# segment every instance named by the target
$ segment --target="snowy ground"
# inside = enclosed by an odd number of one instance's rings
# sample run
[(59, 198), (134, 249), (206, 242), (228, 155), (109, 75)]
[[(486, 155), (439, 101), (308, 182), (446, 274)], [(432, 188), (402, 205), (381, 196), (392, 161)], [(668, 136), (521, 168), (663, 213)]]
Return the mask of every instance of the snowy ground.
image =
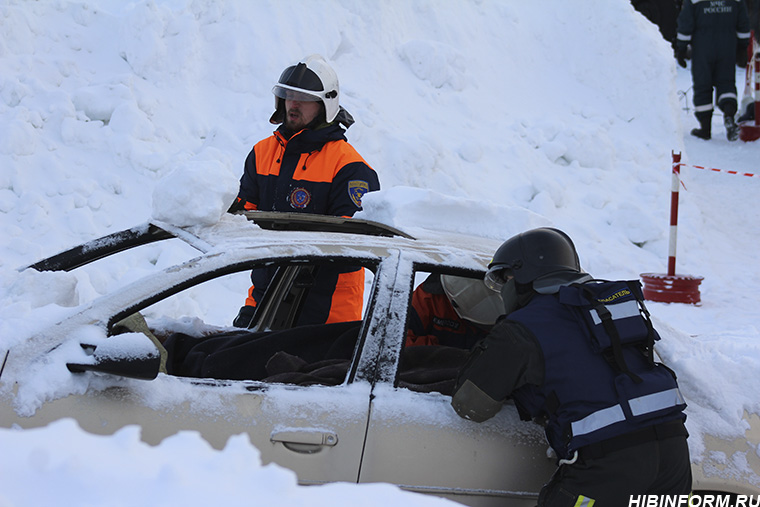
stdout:
[[(402, 227), (426, 226), (450, 230), (476, 230), (486, 236), (502, 238), (538, 220), (565, 230), (575, 239), (584, 268), (599, 278), (635, 278), (644, 272), (667, 272), (671, 150), (684, 155), (676, 272), (704, 276), (700, 306), (649, 304), (664, 338), (658, 350), (676, 371), (688, 403), (690, 443), (695, 460), (701, 456), (703, 434), (738, 436), (744, 433), (743, 412), (760, 414), (760, 323), (756, 311), (760, 282), (756, 251), (760, 240), (759, 179), (697, 169), (693, 165), (760, 174), (760, 143), (727, 142), (719, 113), (714, 116), (714, 139), (706, 143), (688, 136), (693, 126), (689, 71), (678, 68), (658, 31), (625, 2), (550, 0), (538, 3), (435, 1), (340, 2), (171, 0), (124, 3), (116, 0), (0, 2), (0, 349), (22, 340), (79, 304), (178, 258), (178, 252), (151, 250), (110, 271), (94, 270), (82, 275), (19, 273), (17, 268), (87, 240), (141, 223), (168, 208), (187, 206), (181, 214), (202, 220), (223, 210), (217, 197), (234, 191), (246, 155), (255, 142), (271, 133), (272, 85), (284, 67), (313, 52), (330, 58), (341, 80), (342, 103), (357, 119), (347, 137), (378, 172), (384, 191), (366, 196), (364, 217)], [(0, 432), (0, 506), (53, 505), (133, 505), (150, 498), (165, 505), (198, 505), (222, 499), (228, 505), (325, 505), (446, 504), (383, 485), (298, 487), (291, 473), (273, 465), (261, 467), (256, 451), (240, 436), (223, 451), (213, 451), (194, 434), (181, 434), (152, 449), (140, 443), (136, 427), (107, 438), (82, 434), (70, 420), (40, 430)], [(234, 314), (241, 301), (237, 294), (226, 295)], [(741, 95), (744, 72), (736, 71)]]

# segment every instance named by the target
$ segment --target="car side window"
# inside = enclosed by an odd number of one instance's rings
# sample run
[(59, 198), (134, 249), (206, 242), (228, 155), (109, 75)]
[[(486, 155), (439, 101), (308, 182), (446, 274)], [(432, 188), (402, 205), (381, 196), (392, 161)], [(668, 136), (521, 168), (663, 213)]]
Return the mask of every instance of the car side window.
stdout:
[(407, 316), (405, 343), (401, 353), (396, 385), (420, 392), (436, 392), (451, 394), (458, 370), (464, 363), (471, 348), (486, 335), (498, 317), (501, 307), (499, 296), (486, 288), (482, 282), (483, 273), (454, 273), (433, 269), (416, 271)]
[[(149, 329), (166, 349), (166, 374), (189, 377), (274, 382), (306, 385), (311, 384), (336, 385), (344, 382), (366, 317), (373, 285), (375, 267), (370, 263), (363, 264), (355, 259), (349, 261), (337, 259), (296, 259), (266, 264), (276, 274), (257, 311), (256, 327), (249, 329), (234, 328), (231, 324), (251, 284), (250, 269), (217, 277), (181, 291), (140, 310)], [(300, 318), (311, 305), (323, 303), (318, 282), (321, 272), (336, 271), (357, 271), (361, 286), (352, 294), (359, 309), (352, 320), (338, 318), (330, 322), (304, 322)]]

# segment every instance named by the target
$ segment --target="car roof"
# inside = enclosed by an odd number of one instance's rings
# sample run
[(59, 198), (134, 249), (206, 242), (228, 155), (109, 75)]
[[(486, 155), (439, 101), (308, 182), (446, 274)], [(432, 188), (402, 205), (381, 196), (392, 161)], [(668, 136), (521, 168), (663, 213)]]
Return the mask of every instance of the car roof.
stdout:
[(153, 221), (128, 229), (107, 235), (69, 249), (25, 267), (41, 271), (69, 271), (103, 258), (135, 247), (173, 238), (179, 239), (202, 253), (210, 253), (270, 245), (307, 243), (315, 246), (331, 244), (371, 247), (395, 247), (423, 252), (439, 252), (451, 255), (463, 254), (469, 257), (473, 254), (477, 257), (490, 256), (501, 243), (495, 240), (458, 233), (420, 229), (414, 229), (414, 236), (397, 228), (378, 222), (362, 219), (310, 214), (278, 212), (246, 211), (233, 214), (225, 214), (216, 224), (181, 227), (158, 221)]

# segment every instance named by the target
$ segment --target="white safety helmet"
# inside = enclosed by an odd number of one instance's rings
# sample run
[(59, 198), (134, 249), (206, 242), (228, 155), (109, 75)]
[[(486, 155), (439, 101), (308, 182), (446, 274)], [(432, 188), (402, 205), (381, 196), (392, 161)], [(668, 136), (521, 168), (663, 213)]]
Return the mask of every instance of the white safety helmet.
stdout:
[(441, 281), (444, 291), (460, 318), (482, 325), (493, 325), (499, 316), (504, 313), (503, 303), (499, 294), (488, 288), (481, 279), (468, 278), (450, 275), (441, 275)]
[(275, 112), (269, 122), (276, 124), (282, 123), (284, 119), (284, 100), (309, 101), (322, 101), (325, 108), (326, 122), (331, 122), (335, 119), (339, 111), (339, 82), (335, 72), (321, 55), (315, 54), (307, 57), (298, 63), (287, 68), (282, 73), (277, 84), (273, 87), (272, 91), (275, 96)]

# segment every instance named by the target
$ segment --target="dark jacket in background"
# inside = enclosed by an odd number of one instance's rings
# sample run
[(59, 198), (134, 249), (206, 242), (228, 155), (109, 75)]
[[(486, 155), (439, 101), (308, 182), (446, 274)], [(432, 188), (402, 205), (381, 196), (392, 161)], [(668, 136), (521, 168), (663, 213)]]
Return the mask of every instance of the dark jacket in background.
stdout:
[(732, 116), (736, 113), (737, 103), (737, 92), (735, 84), (737, 50), (740, 46), (745, 47), (749, 40), (750, 30), (747, 8), (744, 0), (684, 0), (678, 19), (677, 44), (684, 45), (691, 44), (692, 73), (694, 92), (693, 100), (697, 117), (702, 113), (711, 115), (713, 108), (713, 89), (715, 89), (718, 107), (726, 114)]

